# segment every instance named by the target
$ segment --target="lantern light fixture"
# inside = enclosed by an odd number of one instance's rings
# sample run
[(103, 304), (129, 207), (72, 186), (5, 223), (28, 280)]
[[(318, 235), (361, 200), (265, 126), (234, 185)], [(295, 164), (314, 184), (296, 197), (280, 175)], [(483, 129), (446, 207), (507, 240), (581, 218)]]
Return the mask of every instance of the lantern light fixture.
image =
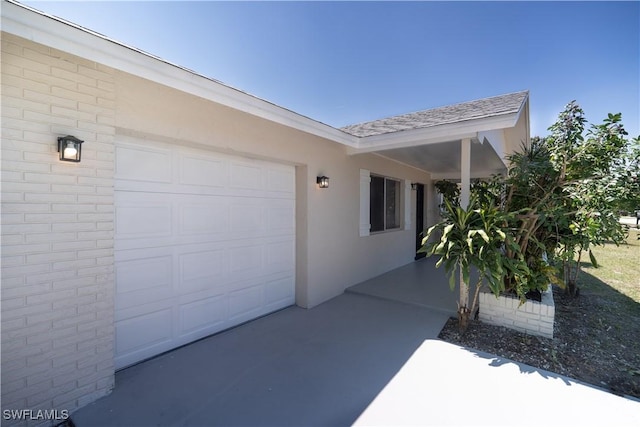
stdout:
[(329, 177), (325, 176), (318, 176), (317, 179), (316, 183), (318, 184), (319, 188), (328, 188), (329, 186)]
[(59, 157), (60, 161), (76, 162), (80, 162), (81, 158), (81, 144), (85, 142), (71, 135), (66, 136), (58, 138), (58, 147)]

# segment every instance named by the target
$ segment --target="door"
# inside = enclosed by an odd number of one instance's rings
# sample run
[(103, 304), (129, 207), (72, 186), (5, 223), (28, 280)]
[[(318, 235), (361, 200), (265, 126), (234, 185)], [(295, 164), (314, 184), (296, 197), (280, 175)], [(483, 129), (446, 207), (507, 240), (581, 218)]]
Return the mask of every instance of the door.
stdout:
[(293, 304), (295, 283), (295, 175), (293, 166), (222, 154), (206, 150), (175, 146), (121, 137), (116, 145), (115, 200), (116, 227), (115, 232), (116, 306), (115, 317), (116, 339), (115, 360), (116, 368), (122, 368), (150, 357)]

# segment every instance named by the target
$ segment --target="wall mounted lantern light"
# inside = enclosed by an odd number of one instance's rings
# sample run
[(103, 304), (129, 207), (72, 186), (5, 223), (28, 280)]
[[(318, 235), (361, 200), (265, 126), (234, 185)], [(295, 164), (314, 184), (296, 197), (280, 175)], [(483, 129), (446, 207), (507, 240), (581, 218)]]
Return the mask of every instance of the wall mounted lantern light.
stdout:
[(329, 177), (325, 176), (318, 176), (316, 181), (320, 189), (321, 188), (328, 188), (329, 186)]
[(81, 158), (81, 145), (84, 141), (70, 135), (66, 135), (68, 136), (58, 138), (58, 145), (59, 159), (62, 161), (76, 162), (80, 162)]
[(411, 189), (413, 190), (417, 190), (417, 188), (418, 184), (416, 183), (411, 183)]

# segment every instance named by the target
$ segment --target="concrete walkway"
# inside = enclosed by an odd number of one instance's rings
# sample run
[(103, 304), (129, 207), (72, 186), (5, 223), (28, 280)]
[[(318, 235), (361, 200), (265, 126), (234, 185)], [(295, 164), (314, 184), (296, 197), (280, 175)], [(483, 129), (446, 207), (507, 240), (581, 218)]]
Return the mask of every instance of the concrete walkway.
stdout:
[(640, 402), (620, 397), (560, 375), (532, 367), (490, 354), (454, 345), (438, 340), (426, 340), (353, 425), (360, 426), (503, 426), (507, 427), (532, 426), (593, 427), (640, 426)]
[(387, 300), (401, 302), (418, 306), (445, 313), (451, 316), (455, 316), (457, 309), (457, 287), (453, 292), (449, 287), (444, 268), (437, 269), (435, 265), (436, 257), (421, 259), (351, 287), (345, 292), (377, 297)]
[(71, 414), (76, 426), (316, 426), (379, 425), (528, 425), (597, 426), (640, 425), (640, 403), (619, 397), (561, 376), (491, 355), (452, 345), (435, 339), (455, 308), (455, 294), (448, 289), (443, 270), (434, 270), (433, 259), (416, 262), (353, 287), (344, 294), (310, 310), (292, 307), (165, 354), (117, 373), (115, 390), (108, 396)]

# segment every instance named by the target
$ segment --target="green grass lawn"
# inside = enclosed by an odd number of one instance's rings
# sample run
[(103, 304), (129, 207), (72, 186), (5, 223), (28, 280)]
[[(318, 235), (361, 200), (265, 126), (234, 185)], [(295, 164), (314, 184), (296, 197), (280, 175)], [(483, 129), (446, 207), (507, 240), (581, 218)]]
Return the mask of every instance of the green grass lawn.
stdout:
[[(583, 263), (583, 271), (578, 279), (578, 283), (581, 288), (591, 293), (615, 297), (614, 290), (626, 297), (631, 299), (636, 303), (640, 303), (640, 240), (638, 240), (639, 231), (631, 230), (627, 239), (627, 243), (619, 246), (608, 244), (604, 246), (597, 246), (592, 249), (600, 268), (595, 268), (588, 263)], [(583, 254), (583, 259), (588, 259), (588, 254)]]

